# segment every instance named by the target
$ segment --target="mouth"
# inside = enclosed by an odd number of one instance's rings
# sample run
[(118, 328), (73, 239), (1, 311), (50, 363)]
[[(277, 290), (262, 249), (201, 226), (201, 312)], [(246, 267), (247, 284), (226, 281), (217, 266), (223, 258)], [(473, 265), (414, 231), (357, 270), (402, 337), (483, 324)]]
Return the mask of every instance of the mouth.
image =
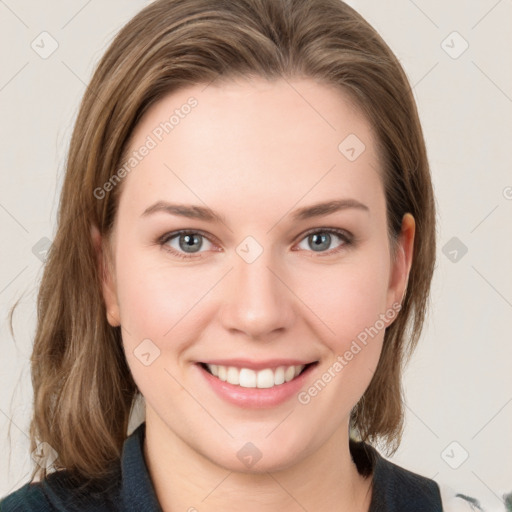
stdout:
[(205, 363), (204, 362), (198, 363), (204, 370), (217, 379), (226, 383), (243, 388), (256, 388), (261, 389), (278, 388), (283, 385), (296, 379), (318, 363), (318, 360), (310, 363), (297, 365), (282, 365), (274, 367), (262, 368), (257, 370), (251, 368)]

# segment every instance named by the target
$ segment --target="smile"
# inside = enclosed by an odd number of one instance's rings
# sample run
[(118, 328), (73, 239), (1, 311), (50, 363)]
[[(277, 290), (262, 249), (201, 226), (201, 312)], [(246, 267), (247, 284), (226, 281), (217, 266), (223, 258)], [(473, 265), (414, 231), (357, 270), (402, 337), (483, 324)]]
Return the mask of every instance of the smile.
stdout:
[(220, 398), (236, 406), (244, 408), (268, 408), (278, 406), (293, 398), (303, 387), (320, 361), (308, 363), (302, 360), (279, 359), (255, 362), (245, 359), (227, 359), (204, 362), (198, 362), (194, 365), (199, 371), (203, 378), (203, 382)]
[(240, 368), (233, 366), (227, 366), (202, 363), (202, 366), (212, 375), (224, 382), (246, 388), (271, 388), (291, 381), (300, 375), (308, 365), (301, 365), (279, 366), (276, 368), (266, 368), (259, 370), (255, 370), (248, 368)]

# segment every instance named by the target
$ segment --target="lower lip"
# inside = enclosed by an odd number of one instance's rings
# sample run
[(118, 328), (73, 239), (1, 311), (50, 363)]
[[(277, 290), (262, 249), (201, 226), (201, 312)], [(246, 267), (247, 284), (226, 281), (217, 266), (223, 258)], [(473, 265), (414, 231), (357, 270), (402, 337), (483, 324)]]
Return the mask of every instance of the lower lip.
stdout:
[(298, 393), (316, 364), (312, 364), (302, 372), (299, 376), (288, 382), (269, 388), (247, 388), (222, 381), (205, 370), (200, 364), (196, 364), (200, 372), (217, 395), (229, 402), (243, 408), (268, 408), (280, 405)]

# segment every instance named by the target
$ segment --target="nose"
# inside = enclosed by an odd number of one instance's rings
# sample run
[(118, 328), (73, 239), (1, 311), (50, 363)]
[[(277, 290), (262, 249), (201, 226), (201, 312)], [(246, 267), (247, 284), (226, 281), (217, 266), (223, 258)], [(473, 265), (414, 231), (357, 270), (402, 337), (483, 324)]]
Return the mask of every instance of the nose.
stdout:
[(256, 339), (260, 341), (270, 341), (276, 337), (282, 336), (285, 331), (290, 328), (295, 317), (294, 312), (294, 296), (287, 285), (284, 273), (272, 260), (270, 251), (265, 251), (254, 261), (248, 262), (237, 254), (233, 255), (234, 267), (230, 273), (226, 283), (225, 295), (221, 315), (223, 327), (229, 331), (242, 333), (249, 339)]

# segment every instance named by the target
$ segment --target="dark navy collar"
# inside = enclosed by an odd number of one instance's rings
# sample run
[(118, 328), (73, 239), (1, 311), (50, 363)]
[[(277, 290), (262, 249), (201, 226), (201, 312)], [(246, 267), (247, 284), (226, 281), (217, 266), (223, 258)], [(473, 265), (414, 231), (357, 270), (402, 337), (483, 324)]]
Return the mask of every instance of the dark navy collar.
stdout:
[(121, 487), (121, 500), (124, 506), (122, 510), (129, 511), (138, 512), (142, 510), (146, 512), (162, 512), (152, 483), (144, 456), (144, 444), (146, 423), (144, 421), (126, 440), (123, 446), (121, 461), (122, 480)]

